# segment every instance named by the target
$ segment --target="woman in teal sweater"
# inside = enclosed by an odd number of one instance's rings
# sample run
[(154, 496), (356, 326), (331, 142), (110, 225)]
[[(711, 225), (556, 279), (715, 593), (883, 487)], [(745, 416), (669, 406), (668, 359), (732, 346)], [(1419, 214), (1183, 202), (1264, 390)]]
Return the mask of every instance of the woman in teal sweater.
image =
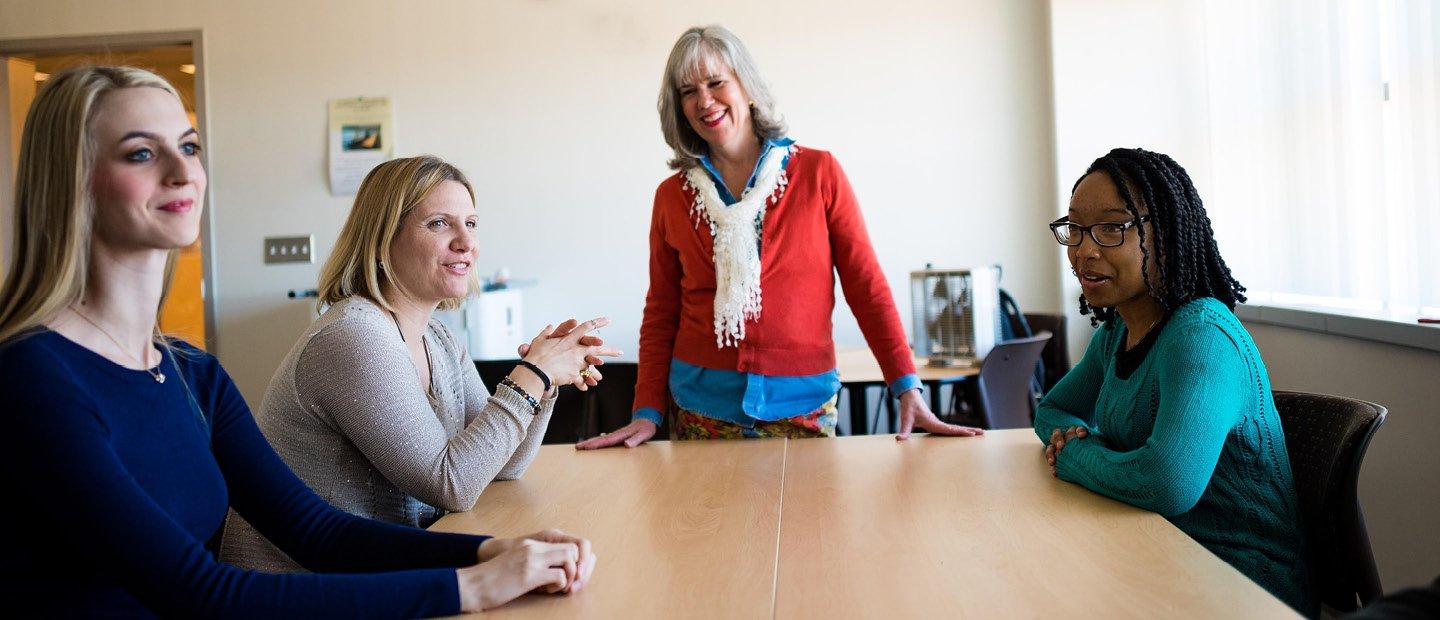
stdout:
[(1220, 255), (1199, 196), (1184, 169), (1166, 155), (1136, 149), (1116, 149), (1094, 162), (1074, 187), (1068, 215), (1050, 225), (1082, 287), (1081, 312), (1101, 324), (1078, 365), (1062, 378), (1039, 406), (1034, 425), (1056, 477), (1162, 515), (1201, 544), (1297, 610), (1312, 615), (1318, 608), (1308, 583), (1292, 472), (1266, 369), (1253, 342), (1231, 309), (1244, 300), (1243, 287), (1233, 278)]

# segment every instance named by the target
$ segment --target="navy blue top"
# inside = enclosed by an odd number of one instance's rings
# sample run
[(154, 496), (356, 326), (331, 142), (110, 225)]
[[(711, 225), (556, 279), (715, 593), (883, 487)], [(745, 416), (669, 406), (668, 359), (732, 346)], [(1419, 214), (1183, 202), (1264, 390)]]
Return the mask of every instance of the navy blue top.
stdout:
[[(0, 514), (4, 551), (0, 559), (0, 598), (24, 615), (307, 617), (329, 616), (412, 617), (459, 613), (456, 567), (474, 564), (483, 537), (436, 533), (359, 518), (329, 506), (290, 471), (262, 436), (237, 388), (214, 357), (180, 342), (158, 367), (167, 380), (159, 384), (146, 371), (126, 369), (52, 331), (43, 330), (0, 347), (0, 400), (5, 431), (0, 434), (1, 482), (14, 503)], [(276, 575), (244, 570), (218, 562), (206, 545), (220, 530), (229, 505), (290, 556), (315, 573)]]

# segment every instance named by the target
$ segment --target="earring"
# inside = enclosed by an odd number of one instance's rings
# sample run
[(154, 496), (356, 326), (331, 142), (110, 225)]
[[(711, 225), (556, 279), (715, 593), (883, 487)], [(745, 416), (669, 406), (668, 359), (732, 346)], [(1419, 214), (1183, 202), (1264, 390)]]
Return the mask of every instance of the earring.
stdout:
[(749, 107), (753, 108), (757, 105), (756, 104), (753, 100), (751, 100), (747, 103), (749, 103)]

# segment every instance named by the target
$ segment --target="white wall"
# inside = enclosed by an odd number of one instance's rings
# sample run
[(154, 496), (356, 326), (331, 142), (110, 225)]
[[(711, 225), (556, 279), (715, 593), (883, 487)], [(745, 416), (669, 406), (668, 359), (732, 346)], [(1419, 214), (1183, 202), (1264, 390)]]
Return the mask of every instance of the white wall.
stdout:
[[(262, 266), (261, 238), (273, 234), (315, 233), (320, 257), (331, 247), (351, 200), (328, 196), (324, 175), (326, 100), (337, 97), (388, 95), (396, 102), (399, 154), (435, 153), (460, 165), (476, 184), (482, 217), (480, 270), (509, 266), (513, 277), (541, 282), (525, 292), (529, 328), (567, 316), (611, 315), (615, 322), (604, 334), (633, 356), (646, 284), (646, 236), (653, 187), (668, 173), (655, 108), (661, 69), (673, 39), (688, 25), (723, 22), (744, 38), (770, 80), (799, 142), (833, 151), (846, 167), (860, 197), (877, 250), (908, 323), (908, 272), (930, 261), (939, 266), (1003, 263), (1008, 287), (1028, 310), (1056, 310), (1057, 277), (1043, 228), (1054, 194), (1044, 2), (1006, 0), (851, 2), (546, 1), (336, 2), (138, 1), (112, 5), (72, 0), (0, 1), (0, 39), (202, 28), (203, 32), (217, 274), (219, 355), (251, 403), (257, 403), (273, 369), (308, 321), (310, 305), (282, 297), (288, 289), (313, 287), (319, 266)], [(837, 311), (837, 341), (860, 343), (852, 317)]]
[(1389, 408), (1387, 420), (1372, 441), (1361, 473), (1359, 494), (1382, 581), (1387, 590), (1423, 584), (1440, 575), (1440, 537), (1435, 534), (1435, 525), (1440, 522), (1440, 450), (1436, 450), (1436, 429), (1440, 422), (1440, 353), (1276, 326), (1249, 322), (1245, 323), (1263, 354), (1274, 388), (1341, 395), (1376, 402)]

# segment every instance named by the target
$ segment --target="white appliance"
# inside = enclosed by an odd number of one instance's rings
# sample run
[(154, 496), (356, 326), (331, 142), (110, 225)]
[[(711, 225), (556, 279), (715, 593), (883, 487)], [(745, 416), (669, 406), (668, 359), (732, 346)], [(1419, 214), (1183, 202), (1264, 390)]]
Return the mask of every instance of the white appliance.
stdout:
[(928, 357), (930, 366), (948, 367), (978, 365), (1001, 337), (999, 297), (999, 266), (970, 269), (928, 269), (911, 272), (914, 349), (917, 355)]
[(516, 349), (521, 344), (529, 341), (530, 337), (523, 331), (521, 291), (514, 289), (502, 289), (478, 294), (467, 301), (464, 308), (465, 326), (468, 336), (468, 346), (471, 358), (477, 360), (498, 360), (515, 359), (517, 355)]

